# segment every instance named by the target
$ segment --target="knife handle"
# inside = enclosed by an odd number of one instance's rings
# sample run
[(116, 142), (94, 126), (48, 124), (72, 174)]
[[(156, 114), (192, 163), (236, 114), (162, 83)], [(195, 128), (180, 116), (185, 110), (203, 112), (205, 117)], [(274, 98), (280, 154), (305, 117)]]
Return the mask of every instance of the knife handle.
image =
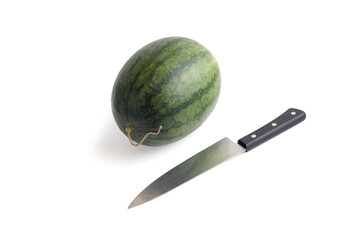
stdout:
[(305, 112), (301, 110), (293, 108), (290, 108), (285, 112), (277, 118), (257, 130), (238, 140), (238, 144), (247, 149), (245, 151), (249, 151), (274, 137), (296, 125), (304, 120), (305, 120), (306, 116)]

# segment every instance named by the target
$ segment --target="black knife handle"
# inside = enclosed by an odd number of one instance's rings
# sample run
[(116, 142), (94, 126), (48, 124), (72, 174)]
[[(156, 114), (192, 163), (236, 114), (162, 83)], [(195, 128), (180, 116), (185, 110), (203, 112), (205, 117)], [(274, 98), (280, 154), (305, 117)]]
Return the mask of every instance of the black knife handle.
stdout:
[(285, 112), (277, 118), (257, 130), (242, 138), (238, 140), (238, 144), (246, 148), (246, 151), (249, 151), (274, 137), (296, 125), (304, 120), (305, 120), (306, 116), (305, 112), (301, 110), (293, 108), (290, 108)]

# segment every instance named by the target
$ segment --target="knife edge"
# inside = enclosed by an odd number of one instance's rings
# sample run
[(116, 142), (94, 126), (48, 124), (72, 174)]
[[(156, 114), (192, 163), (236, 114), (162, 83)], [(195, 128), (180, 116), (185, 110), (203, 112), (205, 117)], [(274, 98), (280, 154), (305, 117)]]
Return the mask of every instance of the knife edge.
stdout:
[(225, 137), (221, 140), (217, 142), (191, 157), (173, 168), (158, 178), (150, 184), (141, 192), (138, 195), (131, 203), (128, 208), (134, 207), (149, 201), (165, 193), (190, 180), (206, 171), (230, 158), (231, 158), (246, 151), (245, 148)]

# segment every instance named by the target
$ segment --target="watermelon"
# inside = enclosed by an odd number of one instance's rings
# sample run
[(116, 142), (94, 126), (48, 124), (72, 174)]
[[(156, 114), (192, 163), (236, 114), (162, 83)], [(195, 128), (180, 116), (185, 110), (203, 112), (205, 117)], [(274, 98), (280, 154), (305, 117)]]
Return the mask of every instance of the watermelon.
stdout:
[(181, 37), (168, 37), (153, 42), (145, 46), (135, 53), (125, 64), (118, 75), (113, 87), (111, 102), (114, 118), (120, 130), (132, 140), (139, 143), (144, 139), (142, 144), (153, 146), (169, 144), (185, 137), (199, 127), (208, 117), (216, 105), (220, 92), (221, 80), (219, 68), (216, 59), (205, 47), (193, 40)]

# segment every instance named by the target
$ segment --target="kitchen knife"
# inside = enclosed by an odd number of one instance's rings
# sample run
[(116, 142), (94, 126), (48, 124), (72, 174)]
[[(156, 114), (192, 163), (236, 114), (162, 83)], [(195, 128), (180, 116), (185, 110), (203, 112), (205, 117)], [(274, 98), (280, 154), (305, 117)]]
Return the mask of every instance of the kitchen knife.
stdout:
[(233, 142), (227, 138), (224, 138), (188, 159), (167, 172), (154, 181), (139, 194), (128, 207), (131, 208), (139, 205), (155, 198), (197, 176), (220, 163), (239, 154), (250, 151), (261, 144), (305, 120), (306, 116), (305, 112), (294, 108), (290, 108), (274, 120), (255, 131), (238, 140), (238, 144)]

